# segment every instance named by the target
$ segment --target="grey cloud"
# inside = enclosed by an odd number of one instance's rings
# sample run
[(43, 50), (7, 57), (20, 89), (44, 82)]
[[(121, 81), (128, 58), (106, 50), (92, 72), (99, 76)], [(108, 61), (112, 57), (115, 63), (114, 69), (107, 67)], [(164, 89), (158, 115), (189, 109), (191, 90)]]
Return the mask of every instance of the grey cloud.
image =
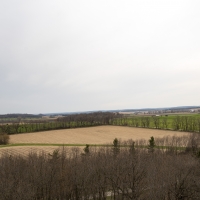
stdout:
[(29, 1), (21, 0), (19, 1), (3, 1), (0, 10), (0, 24), (1, 28), (0, 35), (0, 91), (2, 95), (0, 102), (2, 106), (0, 113), (23, 112), (34, 113), (110, 109), (132, 108), (187, 105), (198, 105), (200, 96), (197, 92), (200, 85), (199, 77), (200, 71), (199, 65), (200, 61), (200, 42), (199, 1), (171, 1), (156, 0), (150, 1), (146, 0), (126, 1), (117, 0), (105, 1), (83, 1), (79, 0), (71, 1)]

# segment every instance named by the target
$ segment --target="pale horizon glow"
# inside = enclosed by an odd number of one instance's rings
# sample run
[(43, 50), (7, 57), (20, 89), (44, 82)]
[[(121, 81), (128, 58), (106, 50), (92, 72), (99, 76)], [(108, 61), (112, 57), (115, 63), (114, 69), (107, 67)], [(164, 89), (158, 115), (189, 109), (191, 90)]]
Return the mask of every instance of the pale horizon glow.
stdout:
[(199, 106), (200, 95), (199, 91), (200, 81), (200, 14), (199, 10), (200, 2), (196, 0), (192, 1), (180, 0), (142, 0), (128, 1), (116, 0), (88, 1), (76, 0), (60, 1), (44, 0), (38, 1), (12, 0), (1, 2), (0, 13), (0, 91), (1, 95), (0, 102), (0, 114), (13, 113), (49, 113), (104, 110), (131, 109), (188, 106)]

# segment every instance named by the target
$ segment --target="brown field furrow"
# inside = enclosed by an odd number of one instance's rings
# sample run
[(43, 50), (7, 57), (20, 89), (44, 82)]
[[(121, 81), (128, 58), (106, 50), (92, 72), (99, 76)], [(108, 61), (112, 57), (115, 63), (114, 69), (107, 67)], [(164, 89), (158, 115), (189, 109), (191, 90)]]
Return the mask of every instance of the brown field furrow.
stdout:
[(61, 144), (105, 144), (110, 143), (115, 139), (113, 138), (118, 138), (123, 140), (134, 139), (132, 140), (144, 139), (148, 139), (152, 136), (157, 137), (161, 137), (169, 135), (170, 136), (175, 136), (173, 135), (182, 136), (188, 134), (184, 132), (179, 132), (163, 130), (148, 129), (142, 128), (127, 127), (115, 126), (97, 126), (99, 127), (80, 128), (72, 129), (56, 130), (41, 132), (30, 133), (11, 135), (10, 138), (10, 143), (38, 143)]
[[(32, 153), (43, 154), (41, 153), (50, 154), (48, 153), (52, 154), (54, 150), (59, 150), (61, 153), (63, 149), (63, 147), (51, 146), (21, 146), (23, 147), (17, 146), (12, 146), (14, 147), (10, 147), (0, 148), (0, 157), (5, 154), (10, 156), (10, 155), (14, 156), (18, 156), (18, 155), (22, 156), (26, 156), (31, 153)], [(75, 147), (64, 147), (65, 150), (71, 152), (72, 148), (77, 148)], [(79, 147), (80, 151), (82, 151), (83, 147)]]

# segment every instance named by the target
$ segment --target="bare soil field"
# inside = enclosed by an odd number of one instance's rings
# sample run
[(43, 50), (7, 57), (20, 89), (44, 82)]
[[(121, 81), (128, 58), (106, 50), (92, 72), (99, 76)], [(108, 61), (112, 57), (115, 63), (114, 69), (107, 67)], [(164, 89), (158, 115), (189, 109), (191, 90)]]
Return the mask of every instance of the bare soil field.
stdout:
[(130, 127), (112, 126), (96, 126), (98, 127), (80, 128), (72, 129), (56, 130), (41, 132), (30, 133), (11, 135), (10, 138), (10, 143), (36, 143), (59, 144), (106, 144), (111, 143), (116, 138), (124, 140), (132, 139), (135, 140), (143, 139), (148, 140), (152, 136), (157, 137), (161, 137), (169, 135), (170, 136), (182, 136), (188, 134), (184, 132), (177, 132), (173, 131), (161, 130), (150, 129)]
[(21, 156), (28, 156), (28, 154), (35, 153), (39, 155), (40, 154), (52, 154), (55, 150), (59, 150), (61, 153), (64, 147), (64, 150), (70, 153), (70, 152), (74, 151), (78, 151), (82, 152), (84, 147), (66, 147), (48, 146), (14, 146), (12, 147), (8, 147), (0, 148), (0, 158), (3, 155), (7, 154), (9, 155), (16, 156), (20, 155)]
[(43, 153), (41, 152), (47, 153), (52, 152), (56, 149), (58, 149), (58, 147), (54, 146), (35, 146), (37, 147), (29, 146), (15, 146), (11, 147), (5, 147), (0, 149), (0, 156), (5, 153), (9, 154), (10, 155), (24, 155), (24, 156), (28, 155), (28, 154), (33, 152), (34, 153)]

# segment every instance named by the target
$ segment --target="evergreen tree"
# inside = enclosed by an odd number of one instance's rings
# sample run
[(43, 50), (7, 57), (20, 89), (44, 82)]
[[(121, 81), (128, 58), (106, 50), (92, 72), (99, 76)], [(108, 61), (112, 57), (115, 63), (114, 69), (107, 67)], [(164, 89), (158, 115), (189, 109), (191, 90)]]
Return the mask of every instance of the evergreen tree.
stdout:
[(149, 141), (149, 145), (148, 148), (149, 152), (154, 152), (154, 149), (156, 145), (155, 146), (155, 141), (153, 136), (152, 136)]
[(113, 142), (113, 153), (115, 157), (120, 151), (120, 148), (119, 141), (116, 137)]
[(85, 155), (88, 155), (90, 152), (88, 143), (87, 145), (86, 143), (86, 147), (83, 149), (85, 153)]
[(132, 141), (129, 149), (130, 154), (134, 154), (135, 152), (135, 143), (136, 142)]

